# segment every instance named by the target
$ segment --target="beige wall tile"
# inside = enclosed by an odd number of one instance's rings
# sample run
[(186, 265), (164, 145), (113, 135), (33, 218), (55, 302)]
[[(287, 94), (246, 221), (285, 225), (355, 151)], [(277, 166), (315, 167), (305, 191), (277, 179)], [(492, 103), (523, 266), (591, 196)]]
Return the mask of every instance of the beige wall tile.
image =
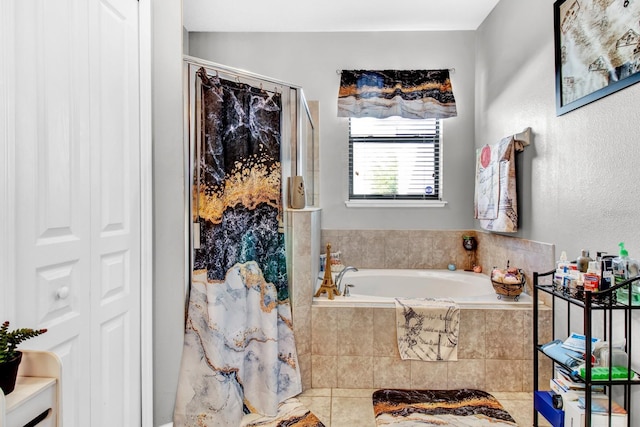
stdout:
[(497, 360), (487, 359), (485, 363), (486, 381), (486, 389), (498, 391), (508, 391), (515, 392), (524, 391), (523, 386), (523, 377), (526, 373), (525, 368), (528, 362), (521, 360)]
[(303, 391), (307, 390), (312, 388), (312, 363), (311, 354), (298, 354), (298, 360), (301, 376), (302, 383), (302, 387)]
[(448, 369), (448, 363), (441, 361), (422, 361), (410, 360), (411, 372), (411, 380), (410, 382), (411, 388), (418, 389), (447, 389)]
[(486, 335), (485, 327), (486, 321), (485, 316), (486, 310), (470, 309), (462, 309), (460, 312), (458, 358), (463, 359), (483, 359), (485, 356), (485, 349)]
[(338, 388), (373, 388), (373, 357), (351, 356), (338, 356), (337, 376)]
[(311, 311), (312, 315), (312, 326), (311, 330), (312, 336), (312, 347), (311, 351), (313, 355), (324, 355), (333, 356), (337, 355), (337, 320), (340, 308), (326, 307), (319, 307), (313, 306)]
[(411, 361), (407, 360), (399, 360), (395, 358), (387, 357), (374, 357), (373, 360), (374, 367), (373, 376), (373, 384), (375, 388), (409, 388), (411, 381)]
[(395, 318), (395, 309), (391, 308), (377, 308), (373, 310), (373, 337), (372, 356), (379, 356), (395, 357), (399, 360), (400, 356), (398, 351), (397, 336)]
[(485, 359), (460, 359), (457, 361), (444, 362), (448, 365), (447, 370), (447, 389), (466, 388), (475, 388), (483, 390), (486, 390), (485, 373)]
[(348, 307), (340, 310), (336, 318), (337, 352), (339, 356), (345, 355), (354, 356), (372, 356), (374, 330), (373, 325), (373, 308), (354, 308)]
[[(523, 359), (525, 354), (523, 337), (524, 319), (524, 310), (491, 310), (489, 315), (486, 318), (486, 359)], [(530, 346), (526, 348), (530, 353)]]
[(311, 373), (312, 377), (312, 388), (334, 388), (338, 386), (337, 375), (337, 356), (330, 356), (312, 355), (311, 359), (312, 363)]
[(298, 305), (293, 307), (293, 324), (296, 347), (298, 354), (310, 354), (312, 341), (311, 330), (311, 323), (312, 319), (311, 312), (311, 306), (302, 306)]

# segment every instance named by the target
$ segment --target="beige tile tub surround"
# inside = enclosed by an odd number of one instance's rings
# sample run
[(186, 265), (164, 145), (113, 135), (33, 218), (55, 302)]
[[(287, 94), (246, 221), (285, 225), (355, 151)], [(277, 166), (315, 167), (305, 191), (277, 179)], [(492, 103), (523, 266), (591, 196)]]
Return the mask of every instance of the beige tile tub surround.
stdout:
[(452, 262), (460, 269), (466, 269), (469, 257), (462, 246), (462, 236), (467, 235), (475, 236), (478, 242), (476, 261), (487, 275), (494, 266), (505, 267), (508, 260), (511, 266), (522, 268), (526, 274), (529, 286), (531, 285), (534, 271), (543, 272), (553, 269), (555, 265), (554, 245), (505, 235), (473, 230), (338, 230), (324, 229), (321, 233), (321, 248), (330, 242), (334, 251), (341, 251), (343, 263), (361, 268), (393, 268), (444, 269)]
[[(530, 391), (532, 387), (533, 365), (531, 309), (461, 309), (458, 361), (429, 362), (401, 360), (397, 348), (395, 325), (395, 310), (391, 308), (332, 307), (312, 306), (312, 388), (414, 388), (419, 389), (448, 388), (473, 388), (512, 392)], [(540, 312), (541, 330), (550, 335), (551, 310), (545, 308)], [(540, 384), (548, 383), (551, 373), (551, 366), (542, 364)], [(540, 339), (551, 339), (547, 336)]]
[[(294, 324), (304, 388), (373, 388), (398, 387), (400, 383), (412, 388), (473, 387), (509, 392), (532, 391), (532, 310), (486, 310), (462, 309), (458, 361), (441, 362), (402, 361), (398, 354), (395, 333), (395, 314), (392, 308), (337, 308), (312, 306), (312, 301), (318, 269), (320, 249), (331, 243), (333, 250), (342, 252), (343, 263), (361, 268), (416, 268), (441, 269), (453, 262), (460, 268), (466, 268), (468, 259), (462, 245), (462, 235), (475, 235), (478, 241), (476, 258), (486, 274), (494, 266), (502, 266), (509, 260), (511, 266), (522, 267), (531, 286), (533, 271), (544, 272), (554, 267), (554, 245), (474, 230), (319, 230), (320, 210), (288, 211), (292, 245), (292, 301)], [(551, 339), (550, 310), (542, 310), (540, 343)], [(540, 387), (547, 388), (552, 366), (541, 357)]]

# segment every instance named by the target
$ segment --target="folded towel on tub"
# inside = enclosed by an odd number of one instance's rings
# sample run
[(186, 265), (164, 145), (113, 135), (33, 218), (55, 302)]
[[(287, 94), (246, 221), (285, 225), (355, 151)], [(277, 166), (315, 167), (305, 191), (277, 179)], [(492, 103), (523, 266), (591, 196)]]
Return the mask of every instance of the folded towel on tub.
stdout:
[(431, 361), (446, 360), (457, 360), (457, 349), (459, 330), (460, 308), (452, 299), (424, 298), (425, 299), (395, 298), (398, 349), (402, 360), (410, 359)]

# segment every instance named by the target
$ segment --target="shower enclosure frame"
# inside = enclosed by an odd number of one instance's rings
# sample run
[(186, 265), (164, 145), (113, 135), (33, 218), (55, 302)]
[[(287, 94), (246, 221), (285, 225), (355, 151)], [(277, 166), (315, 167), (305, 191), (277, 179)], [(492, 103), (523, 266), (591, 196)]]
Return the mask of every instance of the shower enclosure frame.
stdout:
[[(276, 91), (281, 94), (282, 100), (281, 139), (282, 200), (284, 228), (287, 231), (287, 216), (284, 211), (288, 208), (286, 179), (295, 175), (305, 175), (307, 150), (304, 142), (310, 128), (312, 136), (314, 127), (302, 87), (289, 83), (240, 69), (185, 55), (183, 59), (184, 73), (184, 147), (185, 170), (184, 189), (185, 247), (189, 249), (185, 253), (184, 265), (188, 267), (185, 271), (184, 293), (186, 309), (193, 265), (194, 234), (192, 187), (194, 174), (196, 173), (194, 160), (201, 142), (201, 133), (200, 122), (196, 116), (200, 110), (200, 80), (195, 73), (202, 67), (211, 75), (216, 75), (221, 78), (247, 84), (268, 91)], [(287, 251), (291, 247), (289, 236), (285, 232)], [(291, 271), (290, 257), (287, 257), (287, 271)]]

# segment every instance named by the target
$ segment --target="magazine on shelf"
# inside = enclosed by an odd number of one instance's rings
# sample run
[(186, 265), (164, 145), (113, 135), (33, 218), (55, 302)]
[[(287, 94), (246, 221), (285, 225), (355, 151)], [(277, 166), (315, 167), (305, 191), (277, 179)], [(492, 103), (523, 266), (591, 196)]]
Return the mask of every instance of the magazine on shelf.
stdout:
[[(556, 374), (554, 380), (561, 386), (569, 390), (576, 391), (584, 391), (586, 387), (584, 382), (579, 378), (573, 375), (561, 366), (556, 365), (555, 370)], [(600, 393), (604, 392), (604, 385), (592, 385), (591, 390), (595, 393)]]
[[(585, 342), (586, 344), (586, 337), (585, 335), (572, 332), (568, 338), (563, 342), (562, 346), (567, 349), (579, 352), (584, 352), (586, 347)], [(600, 341), (600, 338), (593, 337), (591, 338), (592, 346), (592, 350), (593, 352), (594, 345)]]

